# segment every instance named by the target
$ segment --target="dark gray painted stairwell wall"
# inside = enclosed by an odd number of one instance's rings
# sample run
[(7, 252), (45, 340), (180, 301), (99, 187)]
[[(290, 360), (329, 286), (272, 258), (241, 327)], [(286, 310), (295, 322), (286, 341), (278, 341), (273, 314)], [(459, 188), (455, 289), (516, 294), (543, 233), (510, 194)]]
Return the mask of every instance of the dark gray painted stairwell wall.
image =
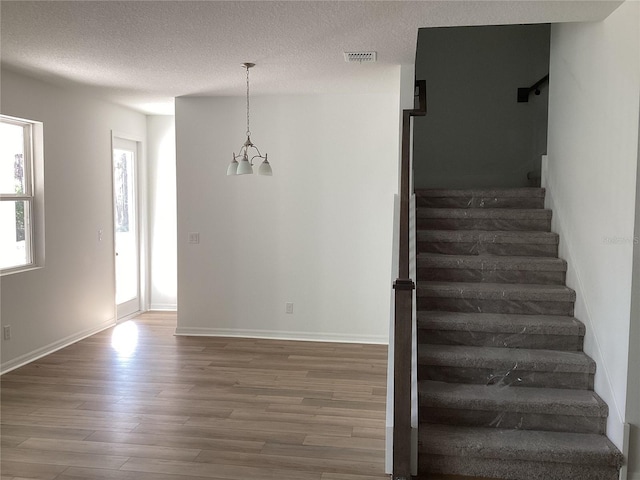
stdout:
[(549, 72), (550, 25), (517, 25), (507, 26), (433, 28), (419, 30), (416, 60), (416, 78), (427, 80), (427, 117), (415, 118), (414, 129), (415, 188), (434, 188), (509, 187), (528, 186), (527, 173), (540, 168), (540, 156), (546, 152), (547, 110), (548, 88), (543, 86), (540, 96), (531, 95), (529, 103), (517, 103), (517, 88), (531, 85)]

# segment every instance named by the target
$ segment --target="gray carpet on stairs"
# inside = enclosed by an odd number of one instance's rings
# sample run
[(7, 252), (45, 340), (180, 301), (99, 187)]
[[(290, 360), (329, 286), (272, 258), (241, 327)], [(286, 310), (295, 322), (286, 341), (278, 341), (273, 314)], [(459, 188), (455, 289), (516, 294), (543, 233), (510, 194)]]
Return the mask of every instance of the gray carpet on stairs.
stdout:
[(623, 457), (605, 435), (608, 406), (592, 389), (596, 363), (582, 351), (585, 327), (573, 314), (575, 292), (565, 286), (566, 262), (558, 257), (558, 236), (550, 231), (552, 212), (544, 209), (544, 188), (521, 188), (517, 189), (425, 190), (416, 191), (418, 347), (419, 409), (419, 479), (428, 479), (431, 474), (457, 475), (516, 480), (617, 480)]

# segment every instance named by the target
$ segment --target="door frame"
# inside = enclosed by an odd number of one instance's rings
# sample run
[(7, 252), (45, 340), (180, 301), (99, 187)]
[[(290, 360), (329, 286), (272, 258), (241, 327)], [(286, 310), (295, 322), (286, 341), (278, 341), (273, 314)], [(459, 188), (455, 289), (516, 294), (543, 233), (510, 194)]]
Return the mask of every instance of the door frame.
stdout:
[[(111, 135), (110, 148), (111, 190), (110, 196), (111, 200), (111, 219), (110, 223), (113, 246), (112, 265), (113, 311), (113, 317), (116, 323), (121, 323), (136, 315), (149, 309), (149, 268), (148, 253), (149, 249), (148, 232), (147, 177), (145, 144), (143, 137), (138, 136), (118, 131), (112, 130)], [(138, 222), (138, 244), (139, 296), (140, 310), (134, 314), (118, 319), (116, 299), (116, 278), (115, 247), (116, 243), (115, 226), (115, 204), (113, 200), (115, 181), (113, 163), (113, 153), (116, 138), (136, 142), (136, 184), (137, 194), (136, 211)]]

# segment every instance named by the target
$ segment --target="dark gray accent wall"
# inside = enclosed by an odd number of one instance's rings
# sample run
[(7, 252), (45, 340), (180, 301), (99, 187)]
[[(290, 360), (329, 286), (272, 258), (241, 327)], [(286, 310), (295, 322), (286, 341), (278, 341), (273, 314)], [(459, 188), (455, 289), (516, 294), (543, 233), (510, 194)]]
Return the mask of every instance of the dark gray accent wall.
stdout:
[(420, 29), (416, 59), (416, 78), (427, 81), (427, 116), (414, 120), (414, 162), (416, 188), (435, 187), (461, 188), (478, 187), (512, 187), (529, 185), (528, 173), (534, 171), (539, 175), (540, 157), (546, 150), (548, 86), (542, 87), (540, 96), (531, 95), (529, 103), (517, 103), (517, 88), (532, 85), (549, 72), (550, 25), (496, 26), (436, 28)]

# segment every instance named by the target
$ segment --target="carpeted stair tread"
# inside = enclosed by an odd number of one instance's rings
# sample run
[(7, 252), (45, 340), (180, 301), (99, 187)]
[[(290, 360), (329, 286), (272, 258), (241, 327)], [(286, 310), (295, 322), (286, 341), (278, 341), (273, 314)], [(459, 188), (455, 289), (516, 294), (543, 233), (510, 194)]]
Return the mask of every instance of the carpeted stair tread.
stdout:
[(468, 225), (462, 230), (459, 225), (447, 227), (431, 220), (427, 219), (427, 227), (438, 227), (431, 229), (424, 229), (418, 221), (417, 240), (418, 252), (434, 252), (446, 254), (478, 255), (482, 254), (518, 256), (557, 257), (558, 251), (559, 235), (540, 228), (522, 228), (503, 230), (499, 229), (497, 224), (481, 225)]
[(538, 231), (505, 231), (497, 230), (493, 231), (481, 230), (417, 230), (417, 242), (433, 242), (452, 243), (456, 242), (465, 243), (496, 243), (519, 244), (542, 244), (557, 245), (559, 241), (558, 233)]
[(440, 219), (515, 219), (519, 220), (538, 219), (550, 219), (552, 215), (551, 210), (543, 209), (472, 209), (450, 208), (432, 208), (418, 207), (416, 210), (416, 218), (421, 219), (425, 218)]
[(419, 382), (419, 401), (421, 407), (491, 411), (501, 412), (517, 412), (525, 414), (532, 414), (604, 417), (608, 416), (608, 408), (605, 402), (593, 391), (585, 390), (550, 388), (511, 388), (500, 385), (481, 385), (450, 383), (424, 380)]
[(417, 267), (419, 268), (473, 269), (496, 270), (515, 270), (538, 271), (557, 271), (566, 272), (567, 268), (567, 262), (561, 259), (550, 257), (503, 256), (489, 255), (453, 255), (433, 253), (421, 253), (417, 255)]
[(509, 300), (532, 301), (568, 302), (574, 302), (576, 298), (575, 291), (563, 285), (519, 284), (485, 283), (457, 282), (438, 282), (418, 281), (416, 293), (418, 297), (426, 297), (449, 298), (471, 300)]
[(545, 188), (523, 187), (521, 188), (492, 188), (470, 189), (417, 189), (415, 191), (416, 196), (431, 197), (514, 197), (518, 198), (525, 197), (545, 198)]
[(554, 315), (530, 315), (456, 312), (438, 311), (418, 311), (418, 328), (422, 329), (496, 333), (519, 334), (564, 335), (585, 335), (585, 325), (574, 317)]
[(472, 189), (468, 190), (450, 189), (422, 189), (416, 190), (416, 204), (420, 207), (457, 208), (532, 208), (539, 209), (544, 208), (545, 190), (540, 188), (492, 188), (488, 189)]
[(596, 367), (595, 362), (583, 352), (579, 352), (533, 349), (524, 349), (447, 345), (431, 345), (419, 344), (418, 349), (418, 365), (429, 367), (451, 367), (471, 369), (495, 369), (509, 372), (512, 376), (517, 377), (519, 371), (538, 372), (594, 374)]
[(604, 435), (558, 432), (496, 429), (439, 425), (421, 425), (419, 431), (419, 451), (428, 455), (436, 455), (460, 457), (478, 457), (510, 461), (520, 461), (545, 462), (620, 467), (624, 457)]
[(517, 231), (550, 231), (552, 214), (550, 210), (537, 208), (440, 208), (417, 206), (416, 211), (416, 225), (418, 230), (424, 229), (439, 230), (494, 230)]

